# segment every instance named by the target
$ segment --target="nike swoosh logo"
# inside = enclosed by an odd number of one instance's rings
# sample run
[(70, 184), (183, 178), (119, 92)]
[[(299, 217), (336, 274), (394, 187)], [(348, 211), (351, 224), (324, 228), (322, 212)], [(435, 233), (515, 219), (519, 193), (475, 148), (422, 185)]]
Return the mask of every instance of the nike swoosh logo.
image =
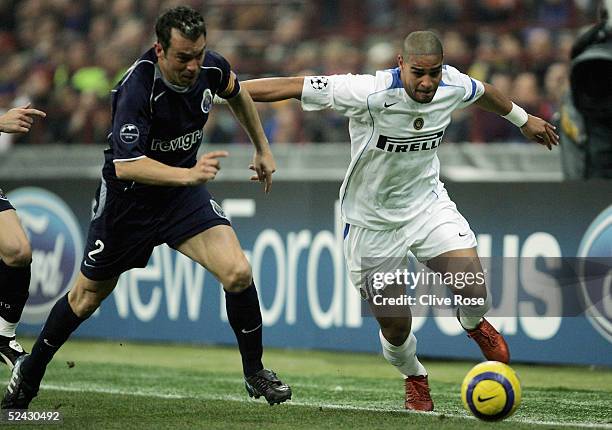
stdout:
[(480, 394), (477, 398), (478, 401), (481, 402), (485, 402), (494, 398), (498, 396), (493, 396), (484, 398), (480, 397)]
[(155, 103), (163, 94), (165, 94), (166, 91), (164, 91), (162, 92), (154, 98)]
[(390, 107), (398, 103), (400, 102), (398, 102), (387, 104), (385, 101), (384, 106), (386, 108)]
[(88, 267), (91, 267), (92, 268), (96, 266), (90, 264), (86, 261), (84, 261), (84, 265)]
[(44, 337), (43, 341), (46, 345), (52, 348), (57, 348), (57, 347), (49, 343), (47, 339), (45, 338)]
[(461, 233), (457, 234), (461, 237), (464, 237), (468, 235), (470, 233), (462, 233), (464, 234)]
[(249, 330), (242, 329), (241, 332), (245, 334), (247, 334), (255, 331), (261, 327), (262, 325), (263, 324), (259, 324), (258, 326), (253, 329)]

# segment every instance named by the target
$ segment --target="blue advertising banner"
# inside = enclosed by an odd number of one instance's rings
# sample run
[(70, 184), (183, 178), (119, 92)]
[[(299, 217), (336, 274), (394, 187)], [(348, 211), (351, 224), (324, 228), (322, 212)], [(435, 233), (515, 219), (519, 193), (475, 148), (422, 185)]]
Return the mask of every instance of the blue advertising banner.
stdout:
[[(543, 257), (612, 257), (612, 182), (585, 182), (577, 183), (448, 183), (448, 192), (477, 235), (480, 257), (503, 257), (502, 267), (489, 275), (499, 280), (491, 284), (493, 304), (489, 319), (506, 335), (514, 361), (612, 365), (612, 271), (597, 278), (594, 288), (581, 290), (587, 311), (575, 317), (563, 312), (567, 299), (556, 279), (524, 262)], [(377, 323), (370, 317), (362, 317), (360, 296), (349, 282), (342, 253), (343, 227), (339, 221), (338, 182), (276, 182), (272, 193), (266, 197), (258, 184), (219, 181), (209, 188), (232, 222), (251, 264), (260, 295), (264, 325), (264, 339), (266, 346), (378, 352)], [(99, 338), (230, 344), (236, 342), (227, 321), (222, 289), (212, 275), (187, 258), (164, 245), (155, 249), (147, 267), (125, 273), (114, 292), (91, 318), (81, 326), (75, 336)], [(96, 185), (95, 181), (44, 180), (27, 182), (5, 181), (2, 185), (17, 210), (33, 245), (33, 273), (28, 305), (19, 332), (37, 334), (56, 298), (68, 291), (78, 272)], [(459, 326), (453, 312), (433, 308), (413, 321), (421, 356), (480, 359), (480, 352)]]

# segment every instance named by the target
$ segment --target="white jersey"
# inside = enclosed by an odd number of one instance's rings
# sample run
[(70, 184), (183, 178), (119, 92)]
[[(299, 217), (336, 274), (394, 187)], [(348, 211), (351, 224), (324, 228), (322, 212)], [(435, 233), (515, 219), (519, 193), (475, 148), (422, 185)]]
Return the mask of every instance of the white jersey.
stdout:
[(390, 229), (409, 222), (432, 203), (444, 191), (444, 185), (439, 179), (439, 162), (437, 151), (454, 110), (468, 106), (479, 98), (484, 92), (484, 84), (444, 64), (440, 84), (432, 101), (425, 104), (419, 103), (410, 98), (403, 87), (399, 68), (379, 71), (374, 75), (340, 75), (312, 77), (305, 77), (301, 100), (303, 109), (308, 111), (331, 108), (349, 117), (349, 129), (351, 144), (351, 161), (340, 191), (343, 222), (377, 230)]

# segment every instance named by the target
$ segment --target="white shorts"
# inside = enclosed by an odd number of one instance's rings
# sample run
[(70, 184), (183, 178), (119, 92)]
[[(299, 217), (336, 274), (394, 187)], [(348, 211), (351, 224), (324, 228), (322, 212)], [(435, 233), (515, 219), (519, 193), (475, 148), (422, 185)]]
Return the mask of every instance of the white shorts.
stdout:
[[(344, 242), (344, 254), (351, 281), (354, 287), (360, 290), (364, 270), (378, 269), (382, 272), (396, 269), (394, 267), (385, 267), (386, 257), (393, 260), (408, 258), (411, 252), (421, 263), (427, 261), (448, 251), (473, 248), (477, 246), (476, 238), (467, 221), (457, 210), (455, 203), (451, 201), (446, 191), (427, 208), (409, 223), (403, 226), (388, 230), (373, 230), (352, 225), (348, 226)], [(367, 258), (369, 267), (362, 268), (362, 258)], [(372, 259), (381, 263), (379, 267), (372, 267)]]

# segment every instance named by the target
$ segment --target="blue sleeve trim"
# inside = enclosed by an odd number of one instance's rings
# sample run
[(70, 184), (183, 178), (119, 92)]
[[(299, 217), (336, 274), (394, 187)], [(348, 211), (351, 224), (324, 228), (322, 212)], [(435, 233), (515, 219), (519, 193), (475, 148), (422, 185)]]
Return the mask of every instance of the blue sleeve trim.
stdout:
[(474, 97), (476, 93), (477, 86), (476, 82), (472, 79), (470, 78), (472, 86), (472, 89), (470, 97), (466, 100), (466, 102), (472, 100)]
[(448, 87), (463, 88), (461, 89), (465, 88), (463, 86), (448, 84), (441, 80), (439, 86), (440, 87)]
[(401, 80), (399, 67), (397, 67), (393, 69), (390, 69), (391, 74), (393, 79), (391, 85), (389, 89), (399, 88), (403, 88), (403, 84)]
[(343, 239), (347, 239), (346, 238), (348, 235), (350, 228), (350, 224), (346, 223), (345, 226), (343, 234)]

